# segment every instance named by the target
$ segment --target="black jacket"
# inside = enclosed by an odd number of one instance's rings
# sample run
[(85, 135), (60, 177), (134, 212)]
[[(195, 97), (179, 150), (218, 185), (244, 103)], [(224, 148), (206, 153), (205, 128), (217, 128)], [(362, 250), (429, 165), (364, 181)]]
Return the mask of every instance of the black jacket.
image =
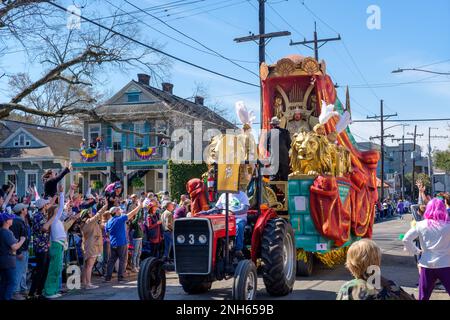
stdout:
[[(287, 181), (289, 173), (289, 152), (291, 145), (291, 141), (290, 134), (288, 130), (281, 128), (277, 127), (270, 130), (267, 137), (267, 149), (272, 156), (278, 153), (279, 159), (279, 168), (277, 174), (271, 178), (271, 180), (282, 181)], [(278, 136), (278, 148), (271, 145), (271, 139), (273, 134), (274, 137)]]
[(18, 255), (22, 253), (23, 251), (27, 251), (29, 246), (29, 232), (28, 227), (24, 221), (19, 217), (16, 217), (13, 221), (13, 223), (10, 228), (10, 231), (12, 231), (16, 239), (19, 241), (22, 236), (26, 238), (26, 239), (22, 246), (17, 250), (16, 254)]
[(66, 168), (54, 178), (52, 178), (48, 180), (44, 183), (44, 198), (53, 197), (57, 194), (57, 186), (59, 182), (63, 179), (66, 174), (70, 172), (71, 171), (67, 168)]

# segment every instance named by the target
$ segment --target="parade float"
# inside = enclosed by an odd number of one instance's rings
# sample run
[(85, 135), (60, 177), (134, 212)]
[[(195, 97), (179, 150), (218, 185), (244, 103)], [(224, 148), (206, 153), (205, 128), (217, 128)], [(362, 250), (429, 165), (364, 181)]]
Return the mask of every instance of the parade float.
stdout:
[[(271, 118), (276, 115), (280, 120), (280, 126), (288, 129), (293, 136), (290, 157), (291, 173), (288, 180), (288, 187), (284, 194), (290, 222), (294, 229), (298, 260), (296, 272), (300, 275), (311, 275), (314, 256), (329, 267), (341, 262), (345, 256), (347, 246), (357, 239), (363, 237), (371, 237), (374, 218), (374, 206), (378, 197), (376, 185), (376, 169), (380, 154), (376, 151), (360, 152), (348, 126), (351, 122), (349, 94), (344, 108), (337, 96), (335, 87), (331, 78), (326, 71), (326, 64), (309, 57), (289, 56), (270, 66), (262, 63), (260, 71), (263, 89), (263, 128), (268, 129)], [(296, 120), (294, 116), (299, 111), (302, 115), (301, 120)]]
[[(271, 134), (278, 130), (288, 132), (289, 153), (267, 143), (264, 134), (258, 147), (252, 132), (252, 116), (241, 102), (236, 104), (237, 114), (243, 125), (241, 132), (223, 134), (213, 138), (207, 152), (208, 171), (201, 177), (188, 181), (186, 186), (193, 203), (192, 211), (193, 217), (176, 220), (174, 224), (174, 247), (175, 269), (184, 290), (189, 294), (207, 292), (214, 281), (233, 278), (232, 297), (239, 300), (252, 300), (256, 296), (258, 269), (264, 281), (266, 291), (272, 296), (284, 296), (292, 292), (296, 275), (305, 276), (312, 274), (315, 258), (330, 267), (342, 261), (349, 244), (363, 237), (371, 237), (374, 218), (374, 208), (377, 200), (376, 171), (379, 155), (376, 151), (360, 152), (348, 127), (352, 120), (348, 102), (345, 109), (337, 97), (334, 84), (326, 72), (325, 62), (298, 56), (289, 56), (272, 65), (261, 64), (262, 100), (262, 128)], [(223, 193), (226, 197), (240, 191), (247, 193), (251, 207), (247, 214), (244, 238), (244, 257), (235, 255), (236, 221), (227, 204), (223, 214), (206, 215), (205, 211), (217, 200), (218, 194)], [(144, 300), (164, 299), (165, 289), (165, 262), (156, 258), (149, 258), (144, 261), (139, 274), (138, 289), (140, 298)], [(280, 152), (278, 173), (270, 176), (263, 174), (273, 159)]]

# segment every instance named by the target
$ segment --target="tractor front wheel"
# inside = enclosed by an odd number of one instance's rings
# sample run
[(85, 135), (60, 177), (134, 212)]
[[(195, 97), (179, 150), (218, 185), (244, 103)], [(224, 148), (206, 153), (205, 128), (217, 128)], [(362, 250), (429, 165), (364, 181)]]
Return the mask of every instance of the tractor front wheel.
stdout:
[(184, 291), (189, 294), (198, 294), (205, 293), (211, 289), (212, 283), (211, 281), (207, 281), (204, 276), (199, 276), (191, 275), (193, 276), (185, 275), (180, 275), (179, 277), (179, 281), (182, 286)]
[(235, 271), (232, 295), (233, 300), (254, 300), (256, 295), (257, 289), (257, 270), (255, 264), (250, 260), (241, 260), (237, 266)]
[(273, 296), (284, 296), (290, 293), (293, 289), (296, 273), (296, 256), (294, 232), (290, 223), (283, 219), (277, 218), (268, 221), (264, 230), (261, 247), (261, 254), (263, 277), (267, 292)]
[(165, 271), (163, 268), (163, 262), (159, 259), (151, 257), (144, 260), (141, 265), (138, 276), (138, 292), (140, 300), (163, 300), (165, 295), (166, 287), (166, 278)]

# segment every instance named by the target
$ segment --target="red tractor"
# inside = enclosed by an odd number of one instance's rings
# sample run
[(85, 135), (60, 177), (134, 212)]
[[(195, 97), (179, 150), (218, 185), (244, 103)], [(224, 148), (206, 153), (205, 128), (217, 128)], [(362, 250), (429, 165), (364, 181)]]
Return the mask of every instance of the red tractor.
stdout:
[[(263, 207), (260, 213), (256, 211), (249, 211), (247, 224), (245, 228), (244, 239), (245, 247), (250, 246), (250, 250), (244, 248), (244, 258), (235, 256), (235, 249), (236, 225), (235, 218), (226, 207), (225, 214), (213, 215), (204, 215), (200, 214), (192, 218), (177, 219), (174, 224), (174, 248), (175, 270), (179, 277), (179, 281), (185, 292), (189, 294), (205, 293), (211, 288), (212, 282), (234, 278), (232, 296), (236, 300), (254, 300), (257, 290), (257, 272), (256, 261), (260, 258), (262, 275), (267, 292), (274, 296), (283, 296), (288, 294), (292, 291), (296, 274), (296, 256), (294, 232), (291, 225), (284, 218), (278, 218), (274, 210)], [(138, 286), (139, 296), (141, 300), (159, 300), (164, 298), (166, 281), (164, 264), (162, 260), (152, 257), (143, 261), (139, 274)]]

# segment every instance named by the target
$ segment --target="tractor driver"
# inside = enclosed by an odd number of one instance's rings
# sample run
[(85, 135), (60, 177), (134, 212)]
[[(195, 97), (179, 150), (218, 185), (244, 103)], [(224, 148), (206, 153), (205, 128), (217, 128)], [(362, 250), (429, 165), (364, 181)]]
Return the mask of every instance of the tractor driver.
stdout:
[[(235, 215), (236, 221), (236, 225), (237, 229), (236, 238), (235, 253), (236, 257), (240, 258), (244, 257), (242, 251), (244, 247), (244, 234), (245, 226), (247, 222), (247, 212), (250, 207), (249, 199), (246, 193), (242, 191), (237, 192), (239, 193), (229, 193), (229, 197), (228, 202), (229, 210)], [(215, 214), (219, 211), (224, 211), (226, 207), (226, 194), (222, 193), (217, 202), (214, 208), (206, 212), (206, 214)]]

